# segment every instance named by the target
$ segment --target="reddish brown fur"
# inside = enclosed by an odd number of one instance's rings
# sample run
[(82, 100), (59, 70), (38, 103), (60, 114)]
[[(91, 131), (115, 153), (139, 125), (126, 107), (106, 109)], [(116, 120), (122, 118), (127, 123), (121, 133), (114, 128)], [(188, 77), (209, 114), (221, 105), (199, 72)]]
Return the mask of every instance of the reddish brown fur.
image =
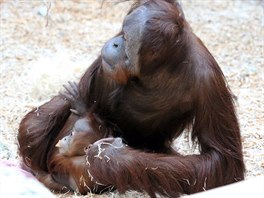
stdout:
[[(147, 191), (153, 198), (158, 193), (172, 197), (176, 197), (183, 193), (189, 194), (232, 183), (243, 179), (245, 169), (243, 160), (239, 127), (231, 93), (221, 70), (213, 57), (197, 36), (192, 32), (178, 4), (170, 0), (155, 0), (145, 3), (151, 9), (156, 9), (160, 11), (156, 19), (150, 21), (144, 34), (139, 55), (140, 65), (140, 72), (136, 75), (123, 72), (117, 72), (118, 77), (113, 77), (103, 70), (100, 56), (85, 73), (79, 83), (79, 91), (88, 109), (92, 107), (101, 118), (117, 125), (121, 130), (121, 135), (112, 127), (114, 136), (121, 136), (129, 146), (117, 149), (110, 146), (105, 147), (105, 153), (111, 160), (95, 158), (88, 154), (90, 165), (88, 169), (95, 181), (107, 185), (112, 185), (122, 192), (129, 190)], [(66, 119), (70, 116), (69, 104), (57, 96), (39, 108), (39, 117), (34, 110), (25, 116), (21, 123), (18, 136), (21, 156), (27, 162), (30, 158), (30, 166), (33, 171), (49, 171), (56, 141), (65, 135), (65, 128), (72, 126), (73, 121)], [(197, 142), (201, 151), (200, 155), (193, 155), (183, 156), (172, 151), (170, 147), (172, 141), (180, 135), (184, 129), (191, 129), (192, 140)], [(87, 153), (97, 154), (96, 147), (92, 147)], [(141, 5), (143, 1), (139, 1), (131, 10)]]
[[(96, 117), (93, 113), (89, 113), (82, 117), (72, 114), (69, 117), (57, 137), (51, 141), (51, 144), (45, 141), (45, 138), (48, 140), (48, 135), (45, 137), (41, 137), (44, 142), (31, 141), (34, 139), (39, 140), (34, 135), (38, 134), (30, 133), (33, 131), (35, 124), (39, 124), (41, 126), (39, 122), (44, 114), (43, 111), (47, 110), (46, 103), (40, 107), (33, 110), (28, 114), (34, 122), (23, 122), (28, 128), (28, 130), (24, 131), (20, 128), (21, 132), (26, 132), (26, 136), (24, 133), (19, 133), (18, 140), (25, 143), (20, 144), (19, 152), (23, 157), (24, 162), (32, 171), (39, 180), (50, 189), (60, 192), (65, 192), (71, 190), (76, 191), (82, 194), (86, 194), (88, 192), (99, 192), (106, 188), (106, 186), (99, 185), (92, 181), (87, 171), (87, 163), (84, 148), (88, 146), (95, 141), (108, 136), (111, 134), (111, 130), (105, 126), (102, 120)], [(71, 133), (74, 123), (80, 118), (86, 118), (90, 122), (91, 131), (77, 132), (74, 136), (75, 139), (69, 147), (67, 153), (63, 153), (54, 145), (60, 140)], [(62, 104), (69, 107), (66, 101), (59, 96), (51, 100), (58, 105)], [(46, 148), (46, 145), (50, 145), (49, 150), (43, 151), (44, 153), (38, 153), (38, 150)], [(45, 157), (49, 158), (42, 164), (46, 167), (42, 168), (40, 163)], [(45, 156), (48, 152), (49, 156)], [(37, 153), (40, 155), (33, 155)], [(42, 143), (44, 147), (41, 147)]]
[[(70, 135), (70, 138), (72, 138), (72, 142), (68, 145), (66, 152), (63, 152), (59, 149), (55, 149), (53, 153), (50, 158), (49, 163), (48, 169), (50, 174), (54, 177), (57, 183), (64, 184), (67, 188), (85, 195), (88, 192), (98, 192), (102, 191), (106, 187), (95, 183), (89, 175), (87, 171), (87, 163), (85, 154), (84, 149), (97, 140), (98, 140), (107, 136), (111, 133), (111, 130), (106, 127), (102, 120), (98, 119), (95, 114), (89, 113), (88, 114), (80, 118), (84, 119), (84, 118), (88, 120), (90, 129), (89, 131), (75, 131), (77, 129), (73, 129), (75, 134)], [(50, 188), (50, 183), (44, 183)], [(58, 136), (57, 141), (63, 139)], [(73, 133), (71, 129), (67, 135), (69, 136), (69, 133)], [(60, 189), (56, 189), (52, 188), (55, 190), (62, 190)]]

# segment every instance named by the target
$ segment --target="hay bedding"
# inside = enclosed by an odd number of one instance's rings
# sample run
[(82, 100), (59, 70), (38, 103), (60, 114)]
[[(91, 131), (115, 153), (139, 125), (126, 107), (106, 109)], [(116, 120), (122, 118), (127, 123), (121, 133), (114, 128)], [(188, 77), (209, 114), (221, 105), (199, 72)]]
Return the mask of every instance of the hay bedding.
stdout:
[[(0, 159), (6, 159), (17, 162), (18, 158), (17, 153), (16, 136), (19, 123), (24, 115), (34, 106), (41, 104), (59, 92), (67, 80), (77, 80), (85, 70), (98, 55), (104, 42), (111, 37), (119, 30), (123, 18), (129, 7), (130, 2), (114, 5), (113, 1), (106, 1), (102, 6), (101, 1), (93, 0), (66, 0), (62, 1), (42, 0), (0, 0), (1, 15), (0, 34), (1, 45), (0, 70), (0, 93), (1, 97), (0, 104)], [(215, 57), (222, 68), (234, 93), (238, 97), (237, 104), (238, 112), (241, 128), (245, 160), (247, 168), (246, 178), (264, 174), (264, 148), (263, 89), (264, 85), (263, 76), (264, 51), (263, 30), (263, 1), (242, 1), (220, 0), (216, 1), (206, 0), (182, 0), (183, 7), (187, 18), (194, 30), (201, 38)], [(183, 137), (174, 144), (180, 152), (188, 153), (191, 148), (188, 138)], [(145, 195), (129, 192), (123, 197), (145, 197)], [(116, 192), (98, 197), (120, 197)], [(69, 194), (56, 196), (65, 197), (78, 196)], [(45, 16), (49, 7), (48, 16)]]

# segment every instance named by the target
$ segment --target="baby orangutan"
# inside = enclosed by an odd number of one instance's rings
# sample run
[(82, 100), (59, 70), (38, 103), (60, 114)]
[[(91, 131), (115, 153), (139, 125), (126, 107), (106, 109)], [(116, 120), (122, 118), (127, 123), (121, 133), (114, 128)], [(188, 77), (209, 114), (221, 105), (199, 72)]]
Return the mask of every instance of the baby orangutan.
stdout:
[(85, 149), (87, 145), (89, 145), (93, 143), (97, 140), (101, 138), (101, 134), (98, 133), (93, 130), (91, 126), (90, 119), (84, 118), (80, 118), (82, 119), (77, 120), (72, 130), (69, 135), (66, 136), (57, 142), (56, 147), (60, 148), (59, 149), (59, 153), (65, 156), (71, 157), (76, 156), (80, 156), (85, 155), (85, 153), (84, 149)]
[[(106, 187), (95, 183), (90, 176), (88, 171), (87, 162), (85, 153), (85, 149), (91, 144), (104, 137), (104, 133), (99, 132), (101, 128), (102, 132), (104, 127), (98, 122), (97, 122), (93, 114), (87, 114), (87, 116), (79, 119), (75, 122), (74, 126), (70, 133), (58, 141), (56, 145), (57, 149), (52, 157), (49, 169), (51, 173), (53, 179), (57, 182), (64, 185), (67, 189), (84, 194), (88, 192), (97, 192), (102, 190)], [(93, 187), (93, 189), (90, 188)]]
[(61, 192), (69, 191), (74, 191), (85, 195), (88, 192), (98, 193), (109, 187), (100, 184), (94, 181), (88, 170), (89, 161), (88, 163), (85, 151), (88, 146), (101, 139), (107, 137), (112, 133), (109, 127), (95, 114), (91, 110), (87, 110), (81, 101), (78, 95), (77, 85), (73, 83), (69, 83), (70, 86), (63, 86), (66, 88), (66, 92), (60, 94), (71, 103), (71, 111), (72, 113), (68, 119), (67, 123), (62, 130), (64, 131), (56, 138), (55, 142), (57, 142), (49, 159), (48, 174), (46, 173), (35, 172), (37, 178), (49, 188), (53, 190)]

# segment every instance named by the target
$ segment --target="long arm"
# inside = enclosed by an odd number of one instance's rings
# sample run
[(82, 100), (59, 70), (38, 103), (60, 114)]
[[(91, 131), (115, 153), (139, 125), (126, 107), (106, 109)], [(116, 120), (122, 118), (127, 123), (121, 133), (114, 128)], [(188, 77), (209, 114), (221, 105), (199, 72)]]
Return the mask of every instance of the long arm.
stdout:
[(47, 171), (47, 161), (48, 155), (51, 150), (51, 146), (54, 142), (55, 139), (60, 132), (64, 125), (70, 114), (70, 104), (60, 96), (57, 96), (48, 102), (34, 109), (26, 115), (20, 123), (18, 136), (19, 150), (21, 156), (26, 165), (30, 167), (33, 170), (38, 170)]
[(186, 156), (148, 153), (133, 149), (123, 144), (116, 145), (115, 143), (119, 138), (111, 140), (102, 140), (92, 146), (87, 153), (88, 157), (87, 162), (89, 166), (88, 170), (93, 181), (106, 185), (112, 184), (121, 194), (128, 190), (146, 191), (151, 197), (155, 197), (155, 193), (171, 197), (177, 197), (183, 194), (189, 194), (210, 189), (220, 185), (224, 185), (226, 181), (220, 179), (223, 177), (220, 173), (224, 175), (227, 167), (221, 166), (219, 163), (221, 155), (215, 151), (213, 151), (203, 155), (192, 155)]

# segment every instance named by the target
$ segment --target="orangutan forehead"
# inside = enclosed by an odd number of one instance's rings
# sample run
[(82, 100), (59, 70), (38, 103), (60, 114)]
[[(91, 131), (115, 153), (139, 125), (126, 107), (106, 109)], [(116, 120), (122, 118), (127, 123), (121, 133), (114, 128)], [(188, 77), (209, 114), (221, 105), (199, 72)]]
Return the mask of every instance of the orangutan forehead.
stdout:
[(129, 36), (132, 36), (138, 40), (142, 39), (142, 35), (146, 26), (146, 22), (152, 18), (158, 12), (150, 9), (144, 5), (143, 5), (134, 9), (131, 13), (126, 16), (123, 22), (123, 26), (122, 29), (123, 33)]
[(156, 7), (150, 8), (146, 5), (141, 5), (133, 10), (133, 11), (126, 16), (123, 22), (123, 31), (126, 33), (128, 33), (128, 31), (135, 30), (137, 30), (137, 32), (140, 36), (141, 35), (145, 27), (147, 21), (148, 21), (152, 18), (161, 14), (161, 12), (163, 11)]
[(82, 119), (77, 120), (75, 124), (74, 125), (74, 129), (77, 131), (84, 131), (89, 132), (87, 131), (92, 131), (92, 129), (90, 125), (91, 125), (87, 119), (84, 118)]
[(149, 17), (148, 15), (147, 8), (144, 6), (140, 6), (134, 10), (128, 15), (125, 18), (123, 24), (123, 31), (125, 32), (129, 31), (128, 28), (131, 29), (137, 29), (138, 33), (141, 33), (144, 28), (145, 24)]

